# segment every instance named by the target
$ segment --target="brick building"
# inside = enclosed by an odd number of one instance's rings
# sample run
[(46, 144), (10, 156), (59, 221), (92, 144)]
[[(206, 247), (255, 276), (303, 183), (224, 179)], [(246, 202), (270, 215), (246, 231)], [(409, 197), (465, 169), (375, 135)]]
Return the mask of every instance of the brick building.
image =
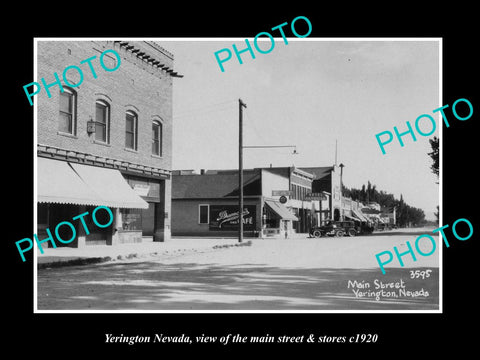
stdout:
[[(68, 246), (141, 242), (144, 236), (157, 241), (164, 241), (170, 239), (172, 132), (172, 77), (182, 77), (173, 71), (173, 55), (156, 43), (149, 41), (65, 41), (37, 40), (37, 82), (48, 85), (36, 96), (37, 172), (37, 232), (39, 239), (46, 236), (45, 228), (53, 229), (60, 221), (70, 221), (74, 217), (101, 205), (109, 207), (114, 215), (114, 222), (106, 228), (90, 226), (87, 234), (77, 219), (75, 223), (78, 236)], [(60, 82), (55, 82), (57, 73)]]

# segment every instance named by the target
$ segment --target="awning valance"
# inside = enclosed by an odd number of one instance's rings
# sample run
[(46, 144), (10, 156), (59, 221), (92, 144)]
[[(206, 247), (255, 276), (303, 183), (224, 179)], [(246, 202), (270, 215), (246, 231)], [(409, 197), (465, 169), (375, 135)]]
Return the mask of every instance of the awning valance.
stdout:
[(265, 200), (265, 202), (270, 209), (278, 215), (281, 219), (286, 220), (298, 221), (298, 218), (294, 215), (282, 204), (276, 201), (270, 200)]
[(139, 208), (144, 209), (148, 208), (148, 203), (138, 196), (126, 181), (118, 170), (85, 165), (37, 157), (37, 188), (38, 202), (101, 206), (101, 205), (116, 208)]

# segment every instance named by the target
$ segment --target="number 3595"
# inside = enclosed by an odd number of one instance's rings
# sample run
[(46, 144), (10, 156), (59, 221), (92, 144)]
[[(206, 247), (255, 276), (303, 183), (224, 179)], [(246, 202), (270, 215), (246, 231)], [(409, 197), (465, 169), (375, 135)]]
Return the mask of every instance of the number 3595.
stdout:
[(416, 278), (420, 278), (424, 279), (430, 277), (430, 273), (433, 271), (429, 269), (430, 270), (421, 270), (423, 271), (418, 270), (412, 271), (414, 270), (410, 270), (410, 278), (412, 279)]

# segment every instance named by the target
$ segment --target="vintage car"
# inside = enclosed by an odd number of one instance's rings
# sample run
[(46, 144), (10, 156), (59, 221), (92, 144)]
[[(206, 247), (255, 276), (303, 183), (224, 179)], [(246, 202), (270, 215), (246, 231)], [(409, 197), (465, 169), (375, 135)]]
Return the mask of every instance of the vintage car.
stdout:
[(355, 236), (361, 232), (361, 226), (357, 225), (354, 221), (326, 221), (323, 225), (314, 227), (310, 231), (310, 237), (332, 236), (341, 237), (346, 234), (350, 236)]

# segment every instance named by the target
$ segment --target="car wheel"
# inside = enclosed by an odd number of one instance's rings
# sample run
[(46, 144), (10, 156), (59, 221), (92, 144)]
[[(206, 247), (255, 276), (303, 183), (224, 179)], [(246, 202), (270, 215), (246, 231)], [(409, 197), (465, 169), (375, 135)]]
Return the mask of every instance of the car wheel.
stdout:
[(320, 238), (321, 236), (321, 232), (318, 230), (316, 230), (313, 232), (313, 236), (316, 238)]
[(338, 237), (343, 237), (344, 235), (344, 231), (342, 230), (338, 230), (337, 232), (336, 230), (335, 236)]
[(349, 229), (348, 231), (348, 235), (351, 237), (356, 236), (356, 231), (353, 229)]

